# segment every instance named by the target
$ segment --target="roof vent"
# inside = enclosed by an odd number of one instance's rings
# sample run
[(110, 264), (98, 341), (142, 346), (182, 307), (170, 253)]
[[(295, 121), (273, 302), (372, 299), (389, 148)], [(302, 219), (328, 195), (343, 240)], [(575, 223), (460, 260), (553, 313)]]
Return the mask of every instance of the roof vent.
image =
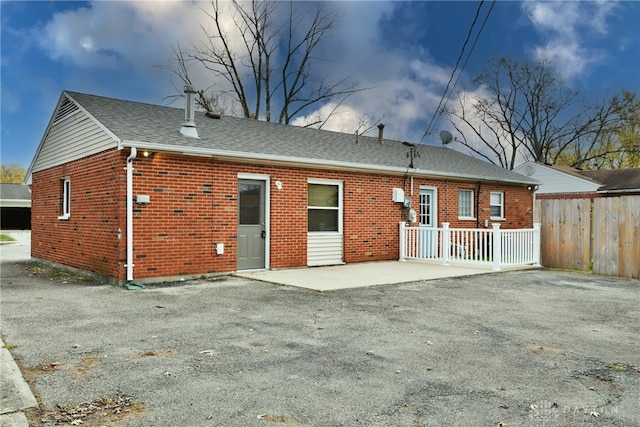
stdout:
[(186, 95), (185, 110), (185, 119), (180, 130), (181, 134), (187, 137), (194, 138), (198, 138), (198, 134), (195, 123), (194, 119), (195, 113), (195, 102), (194, 95), (196, 92), (191, 85), (185, 85), (184, 91)]
[(221, 117), (221, 115), (217, 113), (215, 113), (211, 111), (207, 111), (205, 115), (207, 117), (211, 119), (220, 119)]
[(381, 123), (377, 125), (377, 126), (379, 130), (378, 137), (378, 143), (382, 145), (383, 143), (384, 145), (383, 132), (385, 125)]
[(57, 111), (53, 121), (54, 124), (65, 119), (73, 114), (78, 111), (79, 111), (79, 107), (72, 101), (66, 96), (65, 96)]

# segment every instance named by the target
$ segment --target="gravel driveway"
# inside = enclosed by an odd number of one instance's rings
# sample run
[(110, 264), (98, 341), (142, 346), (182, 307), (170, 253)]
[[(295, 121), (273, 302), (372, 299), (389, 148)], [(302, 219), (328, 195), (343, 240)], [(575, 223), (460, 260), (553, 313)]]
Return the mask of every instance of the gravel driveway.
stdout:
[(23, 261), (2, 264), (1, 314), (3, 338), (22, 367), (42, 406), (28, 414), (31, 422), (46, 425), (80, 419), (84, 425), (167, 426), (601, 426), (640, 426), (640, 282), (566, 272), (533, 270), (345, 290), (324, 293), (231, 277), (182, 283), (177, 286), (131, 290), (87, 283)]

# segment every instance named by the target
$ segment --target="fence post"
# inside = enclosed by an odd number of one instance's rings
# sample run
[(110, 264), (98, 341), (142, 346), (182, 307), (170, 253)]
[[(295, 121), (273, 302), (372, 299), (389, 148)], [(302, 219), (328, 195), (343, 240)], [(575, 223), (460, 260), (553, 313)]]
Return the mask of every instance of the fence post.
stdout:
[(406, 257), (406, 246), (407, 242), (406, 235), (406, 224), (404, 221), (400, 221), (402, 222), (399, 222), (399, 261), (405, 261)]
[(443, 262), (443, 265), (449, 265), (450, 255), (450, 231), (449, 227), (450, 223), (446, 222), (442, 222), (442, 241), (441, 246)]
[(492, 223), (493, 231), (493, 271), (501, 271), (501, 238), (500, 223)]
[(541, 223), (534, 223), (533, 225), (534, 229), (533, 234), (533, 260), (535, 266), (541, 266)]

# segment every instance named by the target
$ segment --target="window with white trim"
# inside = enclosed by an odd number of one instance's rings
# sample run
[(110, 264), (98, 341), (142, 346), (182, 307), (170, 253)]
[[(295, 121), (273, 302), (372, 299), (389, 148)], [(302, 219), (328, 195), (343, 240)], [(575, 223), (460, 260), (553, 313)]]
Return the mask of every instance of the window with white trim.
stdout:
[(490, 192), (490, 218), (503, 219), (504, 217), (504, 192)]
[(70, 216), (71, 192), (70, 177), (66, 177), (61, 180), (62, 186), (62, 195), (61, 212), (61, 216), (57, 217), (60, 219), (67, 220)]
[(309, 182), (308, 185), (308, 232), (340, 232), (340, 186), (336, 184), (329, 184)]
[(474, 190), (459, 190), (458, 205), (458, 213), (459, 219), (474, 219)]

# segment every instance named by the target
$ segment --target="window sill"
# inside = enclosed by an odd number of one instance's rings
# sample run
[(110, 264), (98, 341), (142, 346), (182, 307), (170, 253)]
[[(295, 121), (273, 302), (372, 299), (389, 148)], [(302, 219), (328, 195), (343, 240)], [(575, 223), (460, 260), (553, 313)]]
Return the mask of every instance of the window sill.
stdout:
[(504, 221), (507, 219), (503, 217), (490, 217), (490, 220), (495, 221)]
[(70, 216), (71, 215), (67, 214), (65, 215), (60, 216), (59, 215), (58, 220), (69, 220)]
[(476, 221), (476, 218), (474, 217), (460, 217), (459, 215), (458, 220), (461, 221)]

